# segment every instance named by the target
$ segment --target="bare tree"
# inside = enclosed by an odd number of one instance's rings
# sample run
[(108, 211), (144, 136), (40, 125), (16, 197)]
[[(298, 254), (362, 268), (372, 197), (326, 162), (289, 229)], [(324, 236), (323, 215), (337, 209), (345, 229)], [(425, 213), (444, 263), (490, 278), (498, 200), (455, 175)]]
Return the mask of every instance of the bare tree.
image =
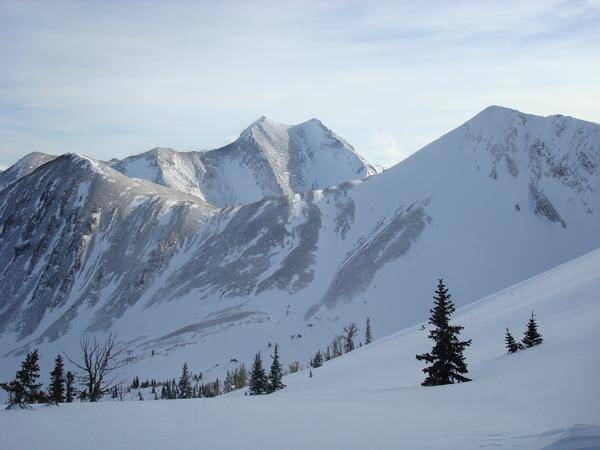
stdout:
[(82, 354), (82, 361), (77, 362), (67, 356), (70, 362), (80, 369), (83, 373), (79, 377), (80, 382), (85, 386), (85, 395), (90, 402), (97, 402), (105, 393), (109, 393), (114, 387), (119, 385), (117, 370), (125, 364), (128, 347), (124, 344), (116, 340), (114, 334), (109, 334), (107, 338), (102, 342), (84, 335), (80, 342), (80, 346)]
[(299, 361), (294, 361), (288, 365), (288, 370), (290, 374), (298, 372), (301, 368), (301, 365)]
[(351, 351), (355, 348), (353, 339), (358, 332), (358, 328), (354, 322), (351, 323), (347, 325), (345, 325), (342, 334), (339, 338), (343, 341), (344, 352), (347, 353)]
[(332, 352), (331, 359), (336, 358), (342, 355), (341, 337), (337, 336), (333, 339), (331, 346), (332, 350)]

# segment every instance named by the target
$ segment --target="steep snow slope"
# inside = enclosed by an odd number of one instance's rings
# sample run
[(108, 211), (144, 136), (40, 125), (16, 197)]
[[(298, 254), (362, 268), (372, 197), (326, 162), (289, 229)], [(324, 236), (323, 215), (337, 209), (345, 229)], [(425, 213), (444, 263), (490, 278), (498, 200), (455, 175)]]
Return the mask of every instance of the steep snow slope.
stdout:
[[(68, 261), (50, 269), (74, 278), (65, 290), (44, 287), (47, 282), (38, 271), (23, 278), (18, 267), (30, 267), (34, 253), (21, 254), (21, 246), (30, 242), (29, 234), (44, 235), (46, 226), (25, 221), (26, 214), (11, 222), (11, 240), (0, 239), (0, 253), (17, 269), (1, 276), (7, 286), (26, 284), (28, 289), (15, 288), (4, 294), (1, 312), (5, 326), (0, 343), (6, 350), (0, 375), (9, 376), (21, 357), (12, 350), (40, 345), (46, 367), (58, 350), (74, 352), (81, 332), (115, 332), (123, 339), (134, 342), (134, 358), (128, 373), (148, 377), (174, 377), (185, 360), (195, 372), (204, 371), (209, 378), (222, 375), (232, 358), (248, 361), (256, 350), (268, 351), (268, 342), (280, 342), (287, 359), (305, 361), (319, 348), (323, 348), (348, 320), (357, 320), (361, 327), (368, 314), (379, 337), (424, 319), (436, 279), (443, 275), (460, 306), (594, 249), (600, 248), (600, 125), (560, 116), (537, 117), (493, 106), (398, 165), (363, 182), (344, 183), (338, 187), (261, 200), (257, 203), (214, 211), (190, 201), (178, 204), (182, 215), (190, 208), (199, 210), (186, 232), (173, 231), (176, 243), (158, 265), (147, 253), (137, 259), (120, 261), (131, 254), (123, 249), (115, 258), (100, 245), (95, 247), (103, 261), (118, 261), (108, 277), (92, 263), (82, 269)], [(157, 241), (138, 234), (139, 223), (168, 232), (149, 215), (139, 222), (126, 221), (112, 232), (115, 242), (137, 242), (136, 252), (159, 247)], [(30, 194), (31, 186), (0, 193), (0, 218), (4, 221), (12, 217), (3, 203), (35, 202), (40, 193)], [(64, 246), (77, 249), (79, 239), (104, 239), (94, 230), (89, 238), (80, 230)], [(28, 292), (44, 292), (44, 309), (29, 301)], [(58, 205), (63, 201), (61, 190), (46, 194)], [(37, 171), (22, 181), (36, 184)], [(50, 261), (51, 250), (45, 251), (42, 261)], [(107, 211), (121, 207), (116, 199)], [(92, 298), (79, 295), (91, 288)], [(58, 317), (60, 333), (53, 332)], [(95, 277), (102, 279), (100, 291)]]
[(317, 119), (291, 126), (276, 123), (262, 117), (245, 130), (236, 141), (225, 147), (211, 151), (181, 153), (171, 149), (157, 148), (143, 154), (129, 157), (114, 164), (114, 168), (130, 177), (143, 178), (199, 197), (219, 207), (251, 203), (267, 196), (284, 195), (332, 186), (353, 179), (360, 179), (376, 173), (376, 169), (359, 156), (350, 144), (327, 128)]
[[(188, 449), (199, 445), (216, 449), (274, 449), (303, 450), (308, 448), (339, 449), (449, 449), (512, 448), (568, 450), (598, 448), (600, 444), (600, 408), (596, 400), (600, 395), (600, 350), (597, 344), (600, 338), (600, 251), (596, 251), (460, 309), (453, 320), (465, 326), (463, 336), (474, 340), (466, 352), (472, 383), (426, 388), (420, 386), (422, 365), (413, 356), (430, 348), (427, 331), (415, 326), (375, 342), (313, 370), (313, 378), (305, 371), (283, 378), (287, 388), (271, 396), (245, 397), (238, 392), (213, 399), (75, 404), (36, 408), (32, 411), (13, 410), (0, 412), (0, 427), (12, 433), (0, 433), (0, 447), (17, 450), (34, 448), (57, 449)], [(517, 336), (525, 326), (531, 310), (535, 310), (544, 341), (542, 345), (510, 355), (505, 354), (503, 339), (504, 328), (509, 326)]]
[(38, 152), (33, 152), (22, 158), (13, 165), (5, 170), (0, 172), (0, 191), (18, 179), (29, 174), (42, 165), (56, 158), (56, 155), (50, 155)]
[[(153, 337), (144, 341), (144, 355), (138, 363), (140, 373), (166, 372), (188, 360), (194, 369), (218, 377), (233, 358), (248, 360), (255, 350), (268, 351), (267, 342), (279, 341), (291, 359), (307, 360), (315, 350), (329, 342), (347, 320), (357, 320), (361, 327), (369, 314), (380, 337), (424, 318), (433, 284), (440, 275), (446, 278), (460, 306), (600, 246), (600, 207), (600, 126), (564, 117), (541, 118), (501, 108), (490, 108), (397, 166), (362, 183), (344, 184), (337, 188), (272, 199), (222, 212), (218, 217), (219, 225), (207, 240), (197, 240), (186, 261), (146, 298), (147, 308), (133, 309), (115, 329), (127, 337), (132, 322), (139, 333)], [(514, 167), (498, 163), (496, 154), (502, 149), (514, 150)], [(147, 357), (155, 349), (155, 358)]]
[(0, 331), (24, 339), (40, 327), (44, 330), (36, 340), (56, 339), (68, 330), (80, 307), (88, 313), (95, 312), (90, 328), (102, 328), (108, 325), (106, 317), (118, 317), (141, 294), (144, 285), (178, 252), (186, 239), (195, 234), (200, 223), (214, 212), (214, 208), (192, 196), (170, 190), (146, 181), (130, 179), (101, 163), (76, 154), (68, 154), (57, 158), (0, 192), (0, 260), (3, 304), (0, 314)]

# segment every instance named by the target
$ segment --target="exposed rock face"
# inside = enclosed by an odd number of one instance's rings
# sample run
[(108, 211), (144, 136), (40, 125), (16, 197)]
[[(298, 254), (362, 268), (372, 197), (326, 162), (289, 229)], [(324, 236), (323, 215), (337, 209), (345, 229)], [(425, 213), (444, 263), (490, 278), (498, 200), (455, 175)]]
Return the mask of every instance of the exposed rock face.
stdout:
[(74, 154), (69, 154), (57, 158), (0, 192), (0, 262), (4, 301), (0, 319), (0, 330), (18, 333), (21, 338), (31, 335), (38, 327), (43, 318), (61, 311), (40, 337), (54, 340), (68, 329), (79, 308), (90, 308), (96, 306), (103, 292), (111, 294), (105, 297), (89, 329), (110, 327), (113, 320), (134, 303), (153, 276), (166, 266), (184, 240), (194, 234), (200, 221), (214, 213), (214, 208), (193, 197), (144, 181), (130, 179), (99, 162)]

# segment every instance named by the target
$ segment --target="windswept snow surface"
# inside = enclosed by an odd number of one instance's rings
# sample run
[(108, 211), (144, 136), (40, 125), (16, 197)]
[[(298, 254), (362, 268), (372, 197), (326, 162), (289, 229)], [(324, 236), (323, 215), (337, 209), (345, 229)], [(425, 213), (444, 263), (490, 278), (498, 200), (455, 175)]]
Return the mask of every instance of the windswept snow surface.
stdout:
[[(455, 449), (508, 448), (531, 449), (597, 449), (600, 443), (600, 300), (600, 249), (540, 275), (459, 309), (453, 321), (464, 325), (463, 337), (472, 339), (473, 343), (466, 353), (473, 382), (439, 387), (420, 387), (422, 365), (413, 356), (430, 348), (427, 332), (418, 325), (375, 342), (313, 370), (313, 378), (305, 371), (284, 378), (287, 388), (271, 396), (245, 397), (240, 391), (213, 399), (75, 404), (0, 412), (0, 448), (13, 450), (126, 449), (254, 449), (258, 450), (355, 449)], [(505, 326), (519, 336), (533, 309), (545, 341), (542, 345), (510, 355), (505, 354), (503, 339)]]

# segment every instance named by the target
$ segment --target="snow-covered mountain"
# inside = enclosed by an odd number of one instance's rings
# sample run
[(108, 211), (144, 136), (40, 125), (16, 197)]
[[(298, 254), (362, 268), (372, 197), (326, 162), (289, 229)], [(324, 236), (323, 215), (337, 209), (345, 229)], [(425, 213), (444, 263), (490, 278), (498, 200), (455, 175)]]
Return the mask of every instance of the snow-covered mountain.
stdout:
[(131, 177), (146, 179), (198, 197), (218, 207), (251, 203), (264, 197), (286, 195), (333, 186), (349, 180), (365, 178), (376, 173), (376, 169), (359, 156), (351, 145), (327, 128), (317, 119), (291, 126), (275, 123), (262, 116), (244, 131), (236, 141), (222, 148), (209, 151), (184, 153), (165, 148), (156, 148), (140, 155), (132, 156), (112, 164), (115, 169)]
[[(579, 258), (457, 310), (452, 322), (465, 326), (461, 336), (473, 341), (465, 353), (471, 382), (445, 386), (421, 387), (423, 364), (414, 355), (429, 350), (428, 330), (416, 325), (325, 363), (323, 367), (283, 377), (287, 388), (267, 396), (246, 396), (240, 391), (212, 399), (204, 399), (61, 404), (57, 407), (36, 406), (34, 411), (14, 410), (0, 412), (0, 426), (9, 432), (0, 433), (0, 447), (16, 450), (37, 448), (69, 450), (82, 449), (190, 449), (200, 442), (207, 448), (231, 449), (258, 448), (265, 450), (323, 448), (332, 450), (397, 449), (452, 449), (511, 448), (552, 450), (597, 449), (600, 445), (600, 411), (596, 400), (599, 395), (600, 341), (600, 251), (596, 250)], [(519, 338), (533, 309), (544, 341), (541, 345), (509, 355), (504, 348), (505, 326)], [(153, 398), (148, 390), (143, 390), (146, 400)]]
[(22, 158), (6, 170), (0, 172), (0, 191), (18, 179), (27, 175), (42, 165), (56, 158), (56, 156), (37, 152), (33, 152)]
[[(247, 361), (256, 350), (268, 351), (268, 342), (279, 342), (287, 359), (305, 360), (317, 349), (326, 345), (348, 320), (362, 321), (370, 315), (377, 336), (389, 334), (425, 318), (436, 278), (444, 277), (460, 306), (600, 247), (600, 125), (561, 116), (540, 117), (492, 106), (391, 169), (361, 181), (346, 182), (334, 187), (263, 199), (254, 203), (218, 209), (214, 197), (187, 194), (119, 174), (107, 165), (70, 154), (49, 163), (0, 192), (0, 256), (3, 286), (0, 320), (0, 344), (7, 350), (1, 376), (11, 373), (23, 349), (37, 345), (48, 362), (57, 350), (74, 352), (81, 333), (114, 331), (123, 339), (134, 342), (135, 360), (129, 367), (131, 373), (156, 377), (173, 376), (184, 361), (212, 376), (220, 376), (233, 358)], [(243, 139), (257, 140), (258, 131), (244, 132), (228, 151), (238, 152)]]
[[(95, 305), (105, 312), (97, 311), (92, 328), (103, 327), (103, 314), (114, 316), (122, 313), (143, 290), (139, 288), (154, 276), (154, 271), (177, 250), (174, 246), (177, 240), (195, 235), (200, 221), (212, 214), (215, 208), (194, 197), (142, 180), (131, 179), (97, 161), (75, 154), (65, 154), (42, 166), (28, 177), (23, 178), (0, 192), (2, 223), (0, 230), (0, 261), (3, 301), (0, 317), (0, 330), (23, 339), (43, 327), (42, 339), (55, 340), (80, 320), (78, 313)], [(102, 295), (104, 291), (112, 293), (107, 297)]]

